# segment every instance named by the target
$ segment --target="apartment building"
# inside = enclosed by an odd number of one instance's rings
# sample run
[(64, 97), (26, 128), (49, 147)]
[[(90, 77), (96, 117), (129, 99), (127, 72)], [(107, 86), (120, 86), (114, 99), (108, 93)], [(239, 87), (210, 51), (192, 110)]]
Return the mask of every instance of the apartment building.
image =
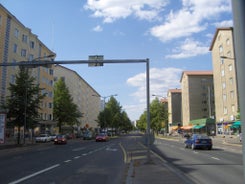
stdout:
[(179, 123), (180, 124), (182, 121), (182, 108), (181, 101), (182, 97), (181, 93), (181, 89), (169, 89), (167, 93), (168, 103), (168, 115), (169, 129), (170, 133), (172, 129), (176, 129)]
[(95, 90), (80, 76), (74, 71), (60, 65), (55, 65), (54, 70), (54, 75), (55, 81), (59, 80), (60, 78), (65, 81), (66, 86), (67, 86), (75, 104), (78, 106), (78, 110), (83, 114), (83, 117), (79, 118), (80, 125), (77, 127), (80, 128), (89, 127), (94, 128), (98, 128), (98, 124), (96, 121), (99, 113), (101, 109), (101, 103), (100, 94)]
[(237, 79), (236, 72), (236, 67), (234, 49), (233, 29), (231, 26), (226, 28), (217, 28), (210, 47), (210, 51), (212, 52), (213, 74), (214, 82), (214, 90), (216, 106), (215, 107), (216, 117), (216, 121), (219, 129), (223, 129), (219, 131), (224, 132), (225, 126), (222, 126), (233, 122), (236, 120), (236, 116), (239, 108), (238, 99)]
[(180, 82), (181, 82), (182, 97), (181, 101), (182, 105), (182, 120), (183, 126), (187, 126), (191, 124), (190, 121), (194, 120), (213, 117), (215, 113), (214, 97), (213, 93), (213, 72), (211, 71), (183, 71), (182, 74)]
[[(45, 58), (47, 60), (47, 56), (51, 56), (55, 57), (55, 53), (51, 51), (48, 47), (39, 40), (37, 35), (33, 34), (31, 30), (23, 25), (21, 22), (4, 7), (0, 3), (0, 53), (1, 63), (15, 63), (23, 61), (38, 61)], [(45, 92), (49, 95), (44, 99), (39, 111), (40, 115), (40, 123), (45, 126), (48, 124), (52, 123), (53, 117), (53, 68), (52, 66), (49, 68), (41, 67), (33, 68), (29, 68), (29, 74), (36, 78), (36, 82), (41, 85), (39, 86), (45, 89)], [(15, 74), (18, 72), (19, 68), (18, 66), (10, 66), (6, 67), (0, 67), (0, 99), (1, 103), (5, 102), (6, 98), (9, 94), (8, 88), (10, 83), (15, 83)]]

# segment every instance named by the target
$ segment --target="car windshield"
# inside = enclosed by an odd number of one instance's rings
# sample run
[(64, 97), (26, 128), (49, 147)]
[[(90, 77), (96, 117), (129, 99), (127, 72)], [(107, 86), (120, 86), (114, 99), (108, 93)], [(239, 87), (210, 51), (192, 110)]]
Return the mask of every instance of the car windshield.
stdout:
[(197, 135), (196, 138), (199, 139), (209, 139), (209, 137), (204, 135)]
[(46, 135), (45, 134), (41, 134), (40, 137), (46, 137)]
[(57, 138), (63, 138), (65, 136), (61, 135), (58, 135)]

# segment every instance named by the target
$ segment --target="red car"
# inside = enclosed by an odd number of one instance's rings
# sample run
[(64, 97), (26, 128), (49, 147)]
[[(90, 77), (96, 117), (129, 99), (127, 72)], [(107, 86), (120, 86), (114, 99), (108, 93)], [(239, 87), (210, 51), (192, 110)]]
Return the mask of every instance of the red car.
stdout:
[(67, 144), (67, 140), (66, 135), (57, 135), (55, 139), (54, 140), (54, 144)]
[(95, 142), (105, 142), (109, 140), (109, 136), (105, 133), (101, 133), (97, 135), (95, 140), (97, 141)]

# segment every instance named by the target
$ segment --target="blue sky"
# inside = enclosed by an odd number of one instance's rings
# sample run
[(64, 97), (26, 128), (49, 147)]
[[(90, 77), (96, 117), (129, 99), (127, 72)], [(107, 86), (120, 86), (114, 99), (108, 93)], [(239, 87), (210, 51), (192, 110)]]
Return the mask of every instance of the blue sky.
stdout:
[[(87, 60), (89, 55), (104, 55), (104, 59), (150, 59), (150, 95), (154, 94), (165, 97), (168, 89), (180, 88), (180, 77), (183, 70), (212, 70), (212, 64), (211, 55), (209, 48), (216, 29), (218, 27), (233, 26), (232, 19), (231, 4), (230, 0), (74, 0), (70, 1), (66, 0), (44, 0), (40, 1), (30, 0), (0, 0), (1, 4), (6, 8), (23, 24), (32, 30), (46, 46), (57, 54), (56, 60)], [(131, 120), (137, 120), (146, 108), (145, 69), (145, 64), (106, 64), (102, 67), (89, 67), (86, 65), (64, 65), (75, 71), (84, 79), (102, 96), (108, 96), (114, 94), (119, 94), (116, 98), (122, 107), (127, 113)]]

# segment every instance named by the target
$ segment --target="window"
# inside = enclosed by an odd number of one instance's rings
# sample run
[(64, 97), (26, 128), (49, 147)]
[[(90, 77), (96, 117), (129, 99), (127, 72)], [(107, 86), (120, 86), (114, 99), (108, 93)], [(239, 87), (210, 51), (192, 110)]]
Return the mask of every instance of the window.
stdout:
[(14, 44), (13, 47), (13, 52), (16, 53), (17, 53), (18, 48), (17, 44)]
[(230, 72), (231, 71), (233, 70), (233, 67), (231, 63), (228, 67)]
[(21, 50), (21, 55), (22, 57), (26, 57), (26, 50), (24, 49)]
[(235, 93), (234, 95), (234, 91), (230, 91), (230, 95), (231, 99), (234, 99)]
[(35, 45), (34, 41), (30, 41), (30, 48), (34, 49)]
[(227, 107), (224, 107), (223, 111), (225, 115), (226, 114), (228, 113)]
[(0, 14), (0, 25), (2, 25), (2, 16)]
[(223, 68), (221, 71), (221, 76), (224, 77), (225, 76), (225, 72)]
[(233, 78), (231, 76), (229, 79), (230, 84), (232, 85), (233, 83)]
[(17, 39), (19, 35), (19, 31), (16, 27), (14, 31), (14, 35)]
[(34, 55), (30, 54), (28, 60), (31, 61), (34, 59)]
[(223, 94), (223, 101), (226, 101), (227, 99), (227, 95), (225, 94)]
[(10, 83), (13, 84), (15, 84), (15, 75), (11, 75), (10, 79)]
[(27, 43), (27, 37), (28, 39), (27, 35), (24, 35), (23, 33), (22, 38), (22, 42)]
[(219, 47), (219, 53), (222, 53), (223, 51), (223, 46), (221, 44)]
[(226, 83), (224, 81), (222, 84), (222, 89), (225, 89), (226, 87)]
[(50, 68), (49, 73), (49, 74), (53, 76), (53, 72), (54, 73), (52, 68), (51, 70)]
[[(12, 63), (16, 63), (16, 60), (14, 59), (13, 58)], [(15, 67), (17, 66), (12, 66), (13, 69), (17, 68)]]
[(231, 51), (228, 51), (227, 53), (227, 57), (231, 58)]
[(235, 113), (235, 107), (234, 103), (231, 107), (233, 113), (234, 111)]
[(222, 57), (220, 60), (221, 65), (225, 64), (224, 63), (224, 59)]
[(227, 38), (226, 43), (228, 45), (230, 45), (230, 40), (231, 39)]

